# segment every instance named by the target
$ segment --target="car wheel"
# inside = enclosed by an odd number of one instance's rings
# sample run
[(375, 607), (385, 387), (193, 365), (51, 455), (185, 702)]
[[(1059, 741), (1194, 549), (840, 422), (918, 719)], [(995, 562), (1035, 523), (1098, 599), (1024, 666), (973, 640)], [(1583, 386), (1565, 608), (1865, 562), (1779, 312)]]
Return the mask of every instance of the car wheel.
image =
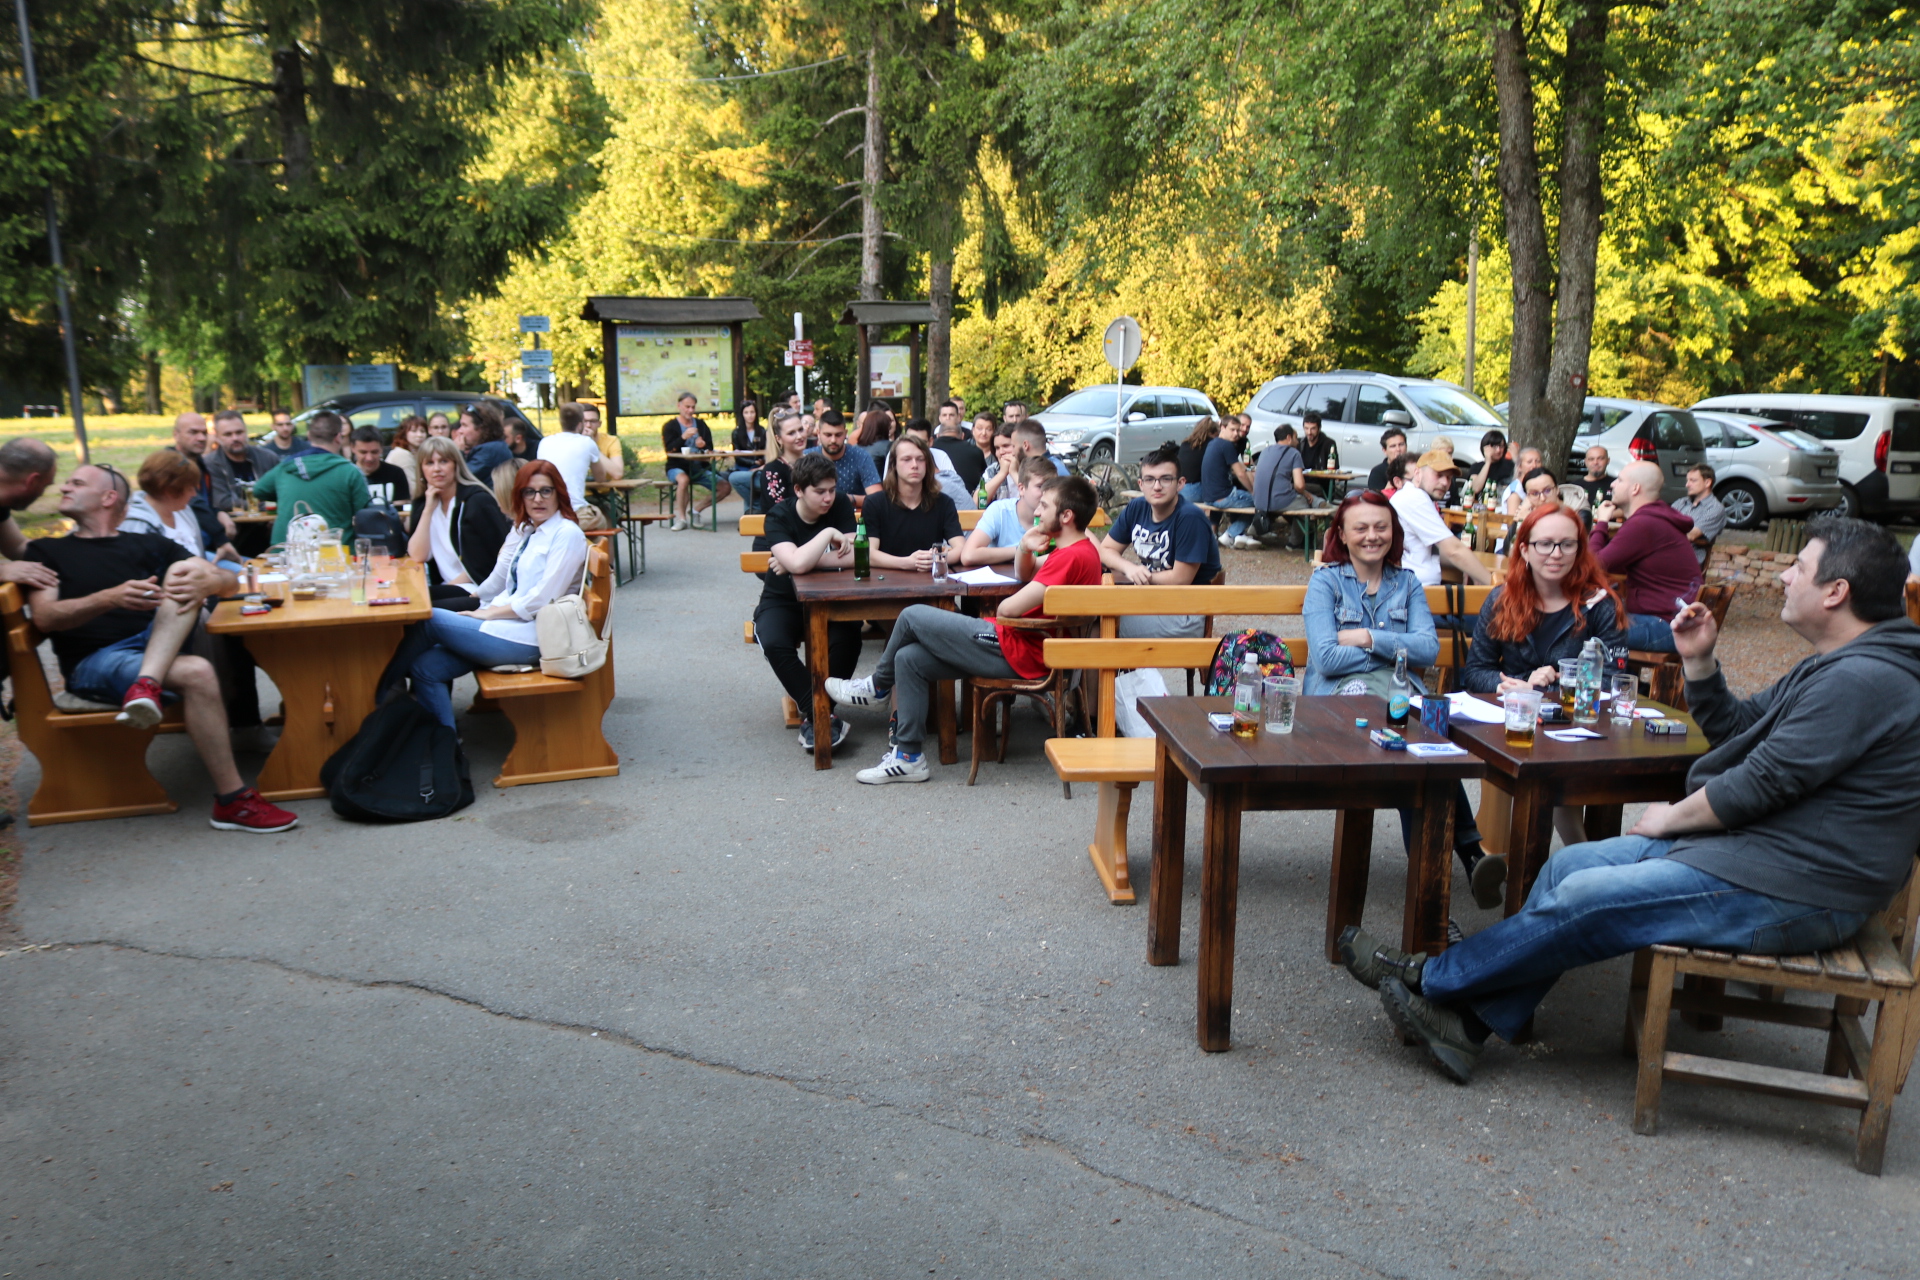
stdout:
[(1842, 499), (1840, 505), (1834, 509), (1834, 514), (1848, 518), (1859, 518), (1861, 511), (1861, 501), (1855, 488), (1850, 484), (1843, 482), (1841, 486), (1842, 490)]
[(1758, 487), (1747, 481), (1732, 481), (1723, 486), (1717, 496), (1725, 508), (1728, 527), (1744, 530), (1755, 528), (1767, 519), (1769, 513), (1763, 493)]
[(1105, 464), (1110, 465), (1114, 463), (1115, 457), (1114, 444), (1110, 441), (1103, 440), (1093, 446), (1089, 453), (1088, 462), (1088, 467), (1096, 467)]

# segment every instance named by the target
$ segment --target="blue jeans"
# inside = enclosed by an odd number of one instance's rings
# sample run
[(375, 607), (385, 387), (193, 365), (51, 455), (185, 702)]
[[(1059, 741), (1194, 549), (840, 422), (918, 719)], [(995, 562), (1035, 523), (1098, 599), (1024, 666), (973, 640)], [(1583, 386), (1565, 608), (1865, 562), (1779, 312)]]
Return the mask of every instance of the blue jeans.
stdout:
[(410, 677), (414, 698), (448, 728), (455, 724), (450, 691), (453, 681), (479, 667), (536, 664), (541, 660), (538, 646), (511, 641), (482, 632), (483, 621), (469, 615), (435, 607), (427, 620), (410, 627), (381, 681), (385, 689), (401, 674)]
[(1672, 653), (1676, 652), (1670, 620), (1653, 615), (1629, 614), (1630, 623), (1625, 634), (1625, 641), (1628, 648), (1655, 652)]
[(1867, 916), (1773, 898), (1738, 887), (1667, 857), (1673, 841), (1629, 835), (1567, 847), (1548, 860), (1522, 911), (1467, 938), (1426, 962), (1421, 977), (1422, 994), (1431, 1000), (1467, 1006), (1498, 1035), (1512, 1041), (1563, 972), (1658, 943), (1711, 947), (1765, 954), (1809, 953), (1836, 946), (1857, 932)]
[(729, 472), (726, 478), (728, 483), (742, 499), (745, 509), (751, 512), (752, 479), (755, 469), (745, 469)]
[[(1252, 495), (1243, 489), (1235, 488), (1222, 497), (1208, 505), (1216, 507), (1250, 507), (1254, 505)], [(1250, 524), (1251, 516), (1230, 518), (1225, 531), (1229, 536), (1235, 537), (1244, 536)]]
[[(86, 700), (103, 703), (120, 703), (138, 676), (151, 631), (151, 625), (138, 633), (97, 650), (76, 664), (66, 684), (69, 692)], [(169, 703), (178, 700), (178, 695), (169, 691), (164, 693), (163, 700)]]

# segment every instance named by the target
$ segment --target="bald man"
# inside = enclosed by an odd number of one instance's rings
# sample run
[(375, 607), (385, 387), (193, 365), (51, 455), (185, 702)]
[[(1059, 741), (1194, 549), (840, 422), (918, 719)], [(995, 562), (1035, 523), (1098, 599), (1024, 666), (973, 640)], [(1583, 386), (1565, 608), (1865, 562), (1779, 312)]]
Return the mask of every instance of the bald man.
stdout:
[(212, 502), (213, 484), (204, 455), (210, 447), (206, 419), (199, 413), (189, 410), (177, 415), (173, 429), (174, 449), (192, 460), (199, 472), (200, 478), (198, 489), (189, 507), (201, 531), (203, 545), (225, 551), (226, 545), (236, 532), (236, 526), (225, 510), (217, 510)]
[[(1702, 583), (1701, 568), (1688, 537), (1692, 521), (1659, 499), (1664, 476), (1657, 462), (1639, 461), (1627, 465), (1612, 483), (1609, 499), (1596, 511), (1589, 545), (1609, 572), (1627, 575), (1625, 596), (1629, 619), (1626, 640), (1629, 648), (1660, 652), (1676, 652), (1671, 627), (1671, 617), (1695, 597)], [(1625, 519), (1618, 531), (1611, 531), (1611, 522), (1624, 512)]]
[(14, 512), (26, 508), (41, 496), (55, 478), (57, 457), (51, 448), (36, 438), (13, 439), (0, 448), (0, 550), (8, 559), (0, 565), (0, 581), (17, 583), (27, 588), (54, 589), (59, 583), (58, 574), (48, 565), (22, 560), (28, 544), (14, 518)]

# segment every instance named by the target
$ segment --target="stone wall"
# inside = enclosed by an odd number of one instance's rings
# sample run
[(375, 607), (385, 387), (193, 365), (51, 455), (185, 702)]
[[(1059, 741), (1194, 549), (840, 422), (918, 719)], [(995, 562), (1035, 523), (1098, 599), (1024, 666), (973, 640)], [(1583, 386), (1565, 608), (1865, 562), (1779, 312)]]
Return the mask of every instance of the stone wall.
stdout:
[(1757, 546), (1734, 545), (1714, 548), (1705, 571), (1705, 579), (1709, 582), (1728, 582), (1734, 584), (1737, 590), (1782, 591), (1779, 576), (1794, 560), (1795, 552), (1769, 551)]

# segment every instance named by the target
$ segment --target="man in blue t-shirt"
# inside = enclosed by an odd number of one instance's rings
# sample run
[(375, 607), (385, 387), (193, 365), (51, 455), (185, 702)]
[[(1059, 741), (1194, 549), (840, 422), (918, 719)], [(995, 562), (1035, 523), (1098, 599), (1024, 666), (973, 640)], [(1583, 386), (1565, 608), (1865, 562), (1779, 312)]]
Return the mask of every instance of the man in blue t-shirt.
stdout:
[[(1209, 442), (1202, 458), (1200, 491), (1196, 501), (1213, 507), (1244, 508), (1252, 506), (1253, 478), (1241, 460), (1248, 427), (1232, 416), (1221, 419), (1220, 434)], [(1251, 517), (1232, 517), (1219, 538), (1219, 545), (1247, 549), (1260, 547), (1257, 540), (1246, 536)]]
[(1050, 460), (1045, 458), (1028, 458), (1020, 462), (1016, 470), (1020, 485), (1017, 497), (1002, 498), (989, 504), (976, 526), (968, 535), (961, 554), (962, 563), (969, 568), (998, 564), (1011, 565), (1016, 558), (1019, 544), (1026, 531), (1032, 527), (1044, 483), (1055, 476)]
[[(1282, 424), (1276, 431), (1275, 444), (1262, 452), (1257, 463), (1253, 492), (1256, 508), (1270, 516), (1276, 513), (1320, 505), (1305, 492), (1304, 459), (1297, 445), (1297, 434), (1290, 425)], [(1302, 535), (1296, 522), (1288, 521), (1284, 535), (1287, 546), (1297, 546)]]
[(818, 446), (807, 450), (807, 454), (822, 454), (834, 464), (839, 492), (852, 500), (857, 508), (867, 494), (881, 490), (882, 481), (871, 455), (865, 448), (849, 448), (844, 416), (830, 407), (822, 413), (816, 424)]
[[(1210, 522), (1198, 508), (1181, 498), (1178, 443), (1167, 442), (1144, 457), (1140, 465), (1141, 497), (1131, 500), (1102, 540), (1099, 551), (1104, 566), (1113, 573), (1116, 584), (1149, 585), (1211, 585), (1220, 575), (1220, 561)], [(1204, 616), (1126, 616), (1119, 621), (1118, 634), (1125, 638), (1199, 637), (1204, 629)], [(1125, 558), (1130, 548), (1136, 559)]]

